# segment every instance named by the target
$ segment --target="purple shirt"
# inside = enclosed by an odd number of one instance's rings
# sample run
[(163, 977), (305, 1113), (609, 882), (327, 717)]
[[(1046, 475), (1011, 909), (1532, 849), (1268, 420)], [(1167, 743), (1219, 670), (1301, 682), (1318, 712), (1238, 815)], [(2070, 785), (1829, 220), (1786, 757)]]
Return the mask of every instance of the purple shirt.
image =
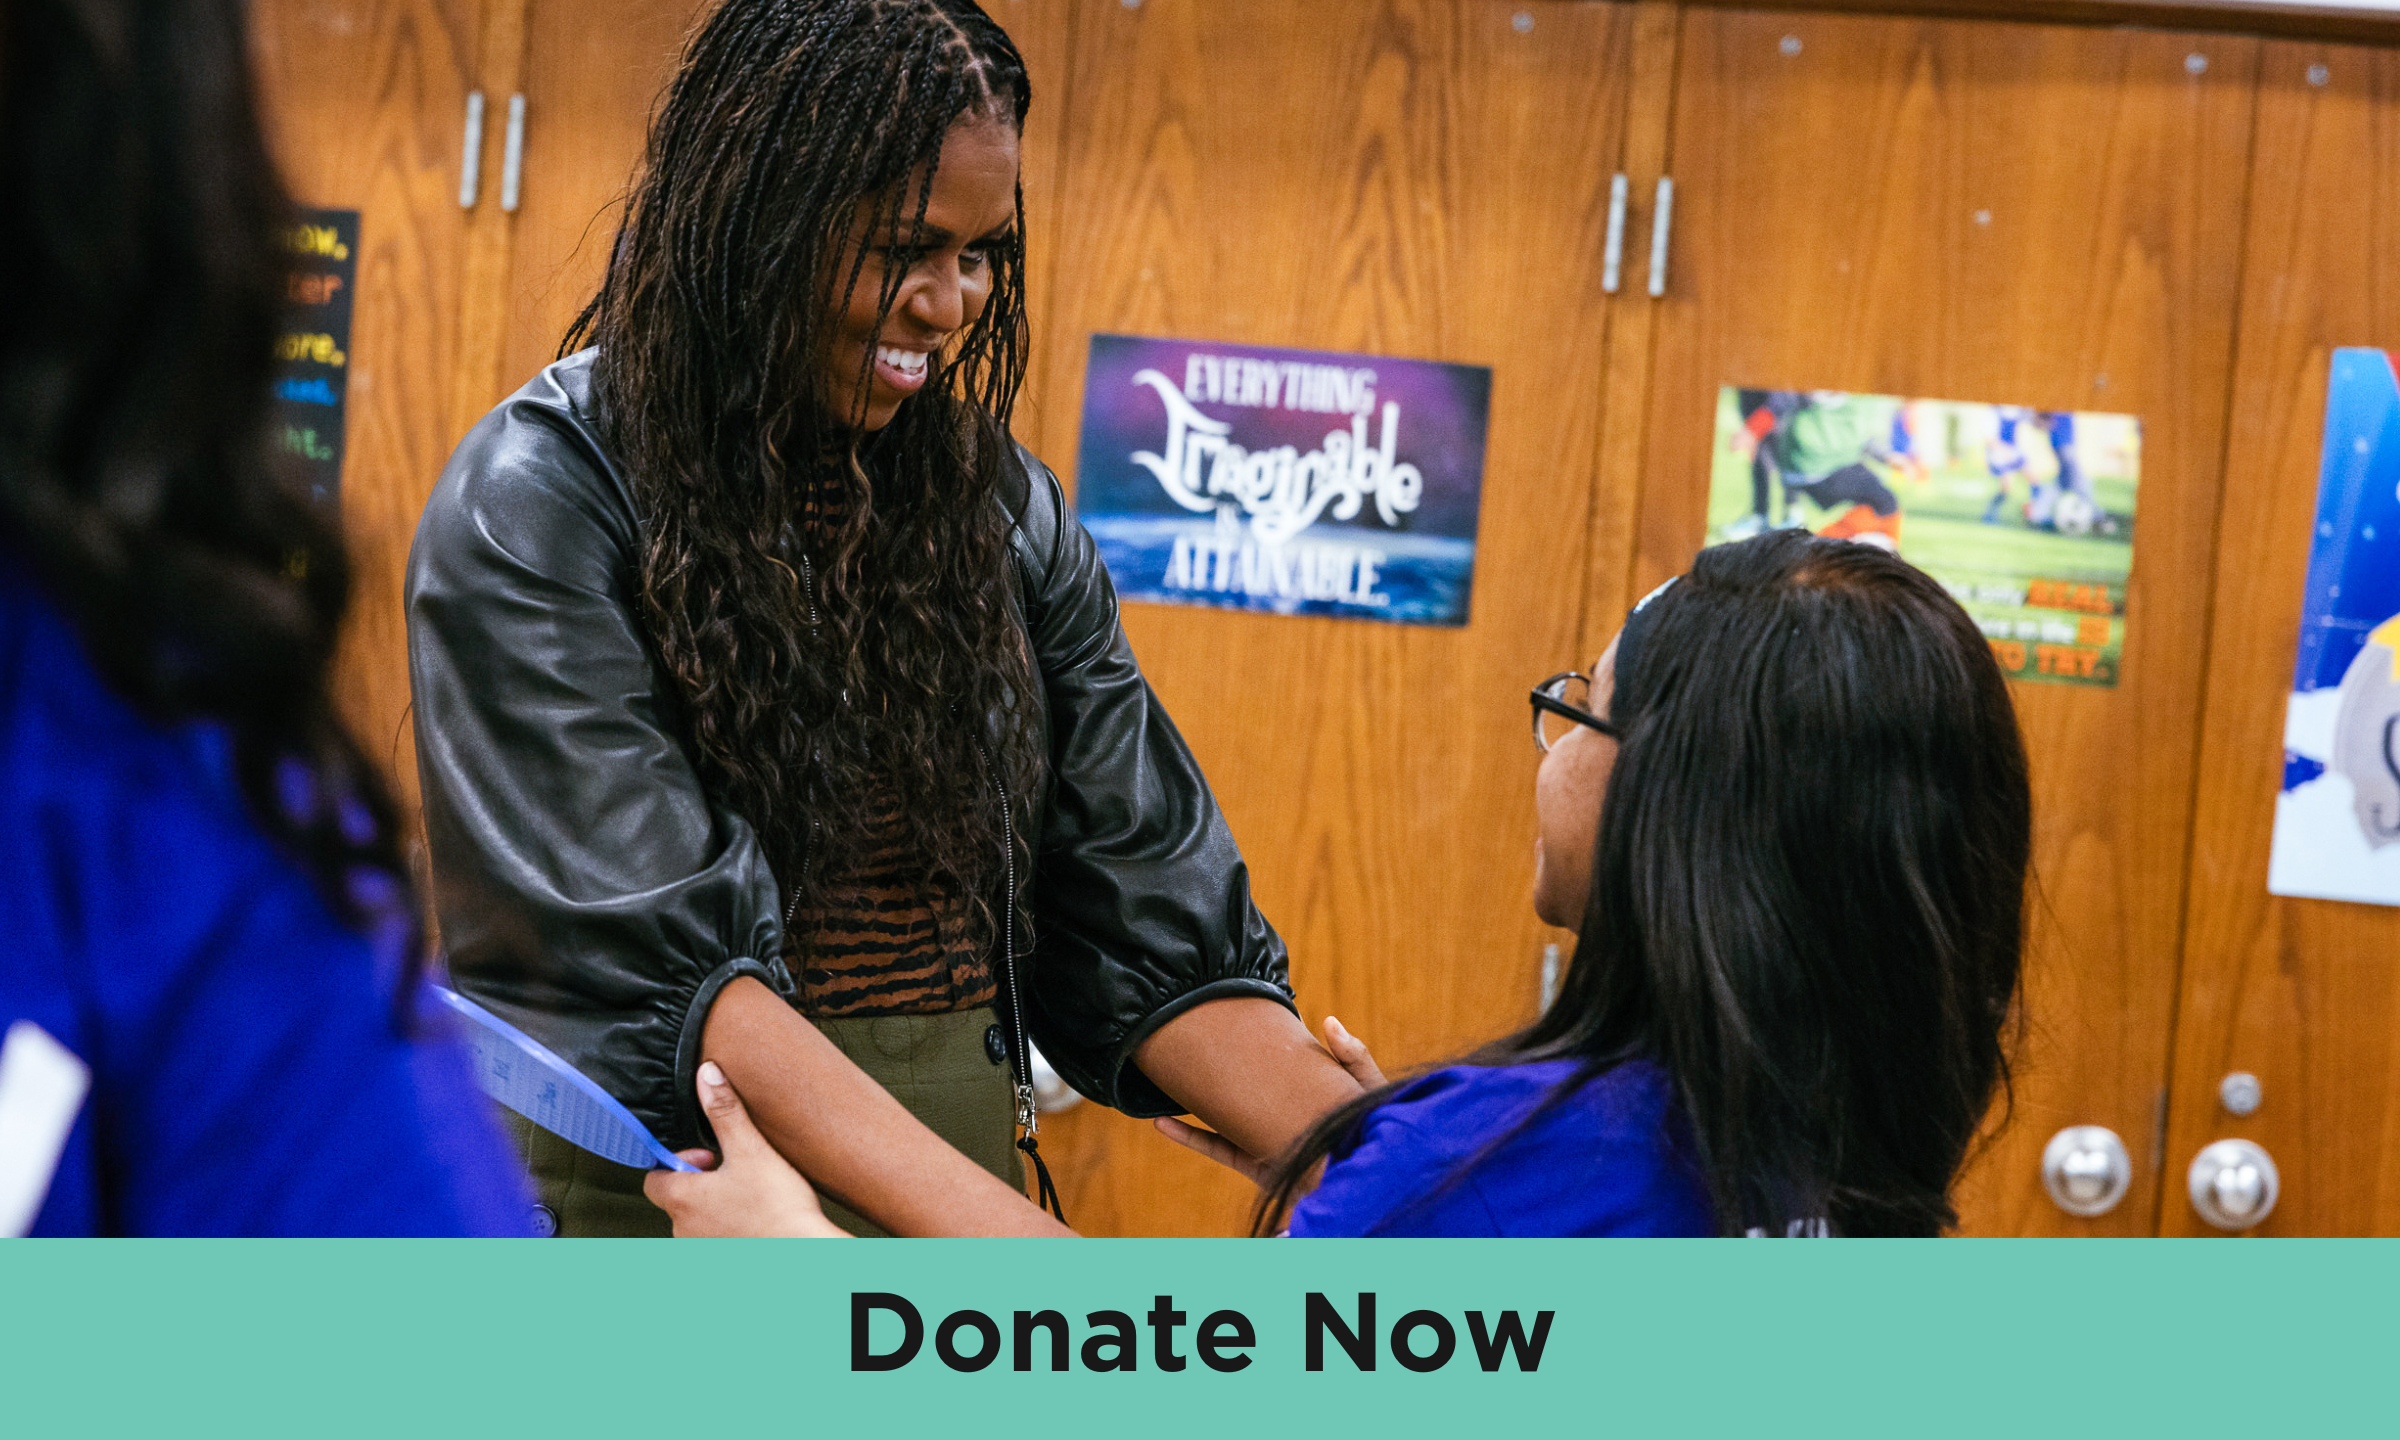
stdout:
[(30, 1019), (90, 1066), (93, 1081), (34, 1225), (33, 1235), (490, 1235), (527, 1233), (531, 1206), (522, 1175), (473, 1079), (469, 1054), (439, 1018), (406, 1035), (394, 1021), (395, 968), (337, 919), (301, 870), (254, 825), (232, 774), (229, 735), (217, 724), (154, 725), (106, 688), (75, 637), (6, 546), (0, 546), (0, 993), (0, 1029)]
[(1458, 1066), (1420, 1077), (1369, 1114), (1354, 1141), (1332, 1154), (1320, 1185), (1293, 1209), (1292, 1237), (1380, 1235), (1434, 1237), (1711, 1236), (1718, 1233), (1703, 1182), (1691, 1160), (1667, 1075), (1651, 1062), (1627, 1062), (1594, 1079), (1443, 1188), (1460, 1167), (1525, 1118), (1581, 1062), (1564, 1060), (1498, 1067)]

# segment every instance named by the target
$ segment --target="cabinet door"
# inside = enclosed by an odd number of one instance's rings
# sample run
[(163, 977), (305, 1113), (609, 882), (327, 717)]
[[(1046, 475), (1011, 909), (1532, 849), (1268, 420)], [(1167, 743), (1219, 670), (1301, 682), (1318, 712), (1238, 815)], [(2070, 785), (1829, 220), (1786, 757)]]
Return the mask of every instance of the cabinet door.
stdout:
[[(2170, 1125), (2160, 1228), (2166, 1234), (2214, 1234), (2188, 1203), (2186, 1169), (2204, 1145), (2233, 1136), (2263, 1144), (2281, 1171), (2281, 1199), (2262, 1232), (2283, 1235), (2400, 1234), (2400, 908), (2269, 896), (2266, 877), (2315, 506), (2331, 350), (2342, 345), (2400, 348), (2400, 56), (2386, 50), (2275, 43), (2265, 46), (2219, 549)], [(2218, 1100), (2222, 1077), (2241, 1070), (2259, 1077), (2263, 1104), (2246, 1119), (2227, 1113)]]
[(418, 515), (455, 438), (449, 422), (459, 331), (467, 217), (459, 202), (466, 95), (474, 88), (484, 7), (480, 0), (252, 0), (249, 10), (263, 111), (286, 179), (300, 204), (360, 211), (347, 399), (347, 444), (339, 503), (357, 574), (352, 614), (336, 678), (337, 700), (359, 740), (397, 776), (404, 803), (413, 808), (415, 755), (405, 727), (408, 693), (402, 589), (404, 564)]
[[(2121, 681), (2111, 690), (2025, 683), (2014, 692), (2035, 771), (2037, 889), (2012, 1124), (1967, 1177), (1959, 1201), (1970, 1234), (2150, 1234), (2155, 1224), (2161, 1120), (2174, 999), (2258, 42), (2226, 36), (1698, 9), (1685, 12), (1671, 155), (1676, 194), (1668, 297), (1661, 302), (1635, 581), (1637, 592), (1682, 569), (1702, 540), (1717, 390), (1730, 383), (2131, 412), (2142, 418), (2139, 506)], [(2037, 1175), (2042, 1146), (2062, 1126), (2091, 1123), (2115, 1129), (2130, 1150), (2136, 1179), (2128, 1200), (2099, 1220), (2072, 1220), (2048, 1202)]]
[[(1397, 355), (1491, 366), (1495, 376), (1470, 625), (1443, 629), (1134, 604), (1123, 618), (1147, 672), (1207, 772), (1248, 860), (1258, 902), (1288, 941), (1304, 1014), (1338, 1013), (1394, 1069), (1449, 1057), (1533, 1018), (1544, 932), (1530, 912), (1533, 770), (1526, 692), (1542, 676), (1589, 662), (1579, 647), (1609, 299), (1601, 288), (1610, 177), (1618, 163), (1633, 6), (1466, 0), (1145, 0), (1145, 4), (1083, 3), (1072, 38), (1065, 158), (1056, 203), (1058, 285), (1041, 329), (1044, 457), (1069, 475), (1089, 335), (1116, 332)], [(1088, 1105), (1044, 1120), (1044, 1139), (1073, 1220), (1097, 1234), (1225, 1233), (1244, 1225), (1251, 1187), (1124, 1118)]]

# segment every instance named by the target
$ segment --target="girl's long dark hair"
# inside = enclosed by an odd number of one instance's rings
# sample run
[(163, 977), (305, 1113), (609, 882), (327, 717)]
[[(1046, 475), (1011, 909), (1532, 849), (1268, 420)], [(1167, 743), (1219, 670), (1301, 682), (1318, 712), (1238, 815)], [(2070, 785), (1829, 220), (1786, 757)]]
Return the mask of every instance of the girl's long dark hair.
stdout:
[(267, 428), (271, 366), (288, 287), (283, 236), (293, 217), (255, 114), (241, 0), (9, 0), (0, 6), (0, 267), (10, 294), (0, 313), (0, 564), (14, 551), (64, 613), (107, 684), (143, 714), (163, 722), (214, 720), (228, 731), (240, 786), (255, 820), (305, 867), (339, 915), (374, 933), (386, 961), (414, 970), (419, 930), (397, 847), (393, 807), (376, 773), (334, 717), (327, 678), (351, 579), (339, 533), (282, 467)]
[[(1027, 794), (1041, 762), (1028, 709), (1036, 681), (1011, 611), (1007, 516), (998, 499), (1026, 351), (1022, 256), (1013, 242), (991, 252), (991, 292), (980, 320), (935, 359), (927, 384), (882, 431), (863, 435), (860, 416), (833, 414), (819, 376), (838, 317), (862, 274), (850, 234), (907, 235), (923, 220), (944, 138), (962, 118), (986, 117), (1021, 128), (1031, 90), (1014, 44), (971, 0), (730, 0), (695, 33), (652, 129), (646, 162), (601, 290), (566, 342), (598, 346), (594, 387), (605, 432), (630, 478), (643, 530), (640, 611), (676, 692), (704, 779), (755, 828), (794, 902), (822, 902), (830, 864), (868, 851), (872, 800), (879, 789), (896, 801), (910, 844), (937, 883), (958, 887), (985, 928), (1004, 837), (993, 781)], [(887, 266), (880, 304), (888, 316), (908, 266)]]
[[(1701, 552), (1690, 574), (1652, 601), (1634, 663), (1618, 667), (1611, 713), (1624, 734), (1604, 796), (1589, 895), (1574, 959), (1554, 1006), (1534, 1025), (1469, 1057), (1486, 1066), (1571, 1058), (1582, 1062), (1543, 1109), (1626, 1060), (1650, 1059), (1670, 1075), (1721, 1229), (1784, 1234), (1818, 1219), (1845, 1235), (1935, 1235), (1957, 1223), (1949, 1191), (2006, 1076), (2020, 967), (2031, 825), (2027, 763), (2006, 684), (1977, 626), (1934, 580), (1871, 546), (1782, 532)], [(1279, 1223), (1310, 1167), (1341, 1149), (1395, 1084), (1328, 1115), (1286, 1158), (1261, 1202), (1260, 1229)]]

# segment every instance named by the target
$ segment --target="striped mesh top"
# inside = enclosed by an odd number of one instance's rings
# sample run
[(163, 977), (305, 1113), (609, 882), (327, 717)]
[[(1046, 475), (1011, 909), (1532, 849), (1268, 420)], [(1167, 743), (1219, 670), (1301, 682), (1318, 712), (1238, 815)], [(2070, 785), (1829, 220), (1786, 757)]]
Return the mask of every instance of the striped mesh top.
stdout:
[(952, 1013), (994, 1003), (997, 988), (986, 948), (975, 943), (964, 895), (928, 875), (907, 844), (896, 794), (887, 790), (876, 795), (870, 819), (870, 840), (857, 862), (828, 875), (826, 904), (798, 909), (786, 938), (786, 958), (799, 979), (803, 1014), (823, 1018)]

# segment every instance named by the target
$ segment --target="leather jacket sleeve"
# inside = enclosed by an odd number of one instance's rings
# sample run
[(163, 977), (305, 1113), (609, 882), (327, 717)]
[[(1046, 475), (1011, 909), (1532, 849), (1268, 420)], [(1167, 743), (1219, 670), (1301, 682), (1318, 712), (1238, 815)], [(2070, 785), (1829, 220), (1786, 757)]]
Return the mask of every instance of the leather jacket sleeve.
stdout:
[(1020, 449), (1030, 481), (1015, 543), (1026, 580), (1026, 618), (1046, 692), (1051, 770), (1031, 893), (1035, 934), (1025, 1002), (1032, 1038), (1070, 1085), (1135, 1117), (1182, 1113), (1132, 1062), (1133, 1051), (1158, 1027), (1201, 1002), (1254, 995), (1292, 1007), (1285, 947), (1251, 899), (1246, 866), (1194, 758), (1140, 672), (1119, 620), (1117, 597), (1091, 536), (1069, 510), (1054, 473)]
[(543, 1042), (629, 1107), (671, 1149), (705, 1142), (692, 1091), (702, 1025), (717, 993), (736, 976), (753, 975), (788, 997), (775, 881), (747, 822), (710, 802), (663, 702), (669, 692), (636, 625), (633, 505), (612, 465), (593, 445), (560, 381), (567, 366), (554, 367), (476, 426), (451, 460), (422, 516), (410, 558), (407, 604), (415, 731), (436, 907), (451, 974), (457, 987)]
[[(724, 984), (750, 974), (789, 999), (796, 993), (783, 961), (778, 887), (748, 823), (707, 796), (636, 613), (637, 527), (629, 488), (587, 423), (590, 352), (555, 364), (475, 427), (450, 461), (425, 510), (411, 555), (407, 599), (414, 717), (434, 898), (453, 982), (614, 1094), (672, 1148), (705, 1142), (692, 1091), (702, 1025)], [(1131, 1063), (1132, 1051), (1158, 1026), (1205, 1000), (1252, 994), (1291, 1004), (1283, 945), (1251, 902), (1246, 869), (1197, 766), (1136, 668), (1099, 555), (1047, 470), (1028, 457), (1012, 541), (1025, 620), (1043, 678), (1049, 771), (1028, 897), (1035, 939), (1022, 975), (1027, 1028), (1064, 1077), (1086, 1094), (1138, 1116), (1175, 1113), (1178, 1108)]]

